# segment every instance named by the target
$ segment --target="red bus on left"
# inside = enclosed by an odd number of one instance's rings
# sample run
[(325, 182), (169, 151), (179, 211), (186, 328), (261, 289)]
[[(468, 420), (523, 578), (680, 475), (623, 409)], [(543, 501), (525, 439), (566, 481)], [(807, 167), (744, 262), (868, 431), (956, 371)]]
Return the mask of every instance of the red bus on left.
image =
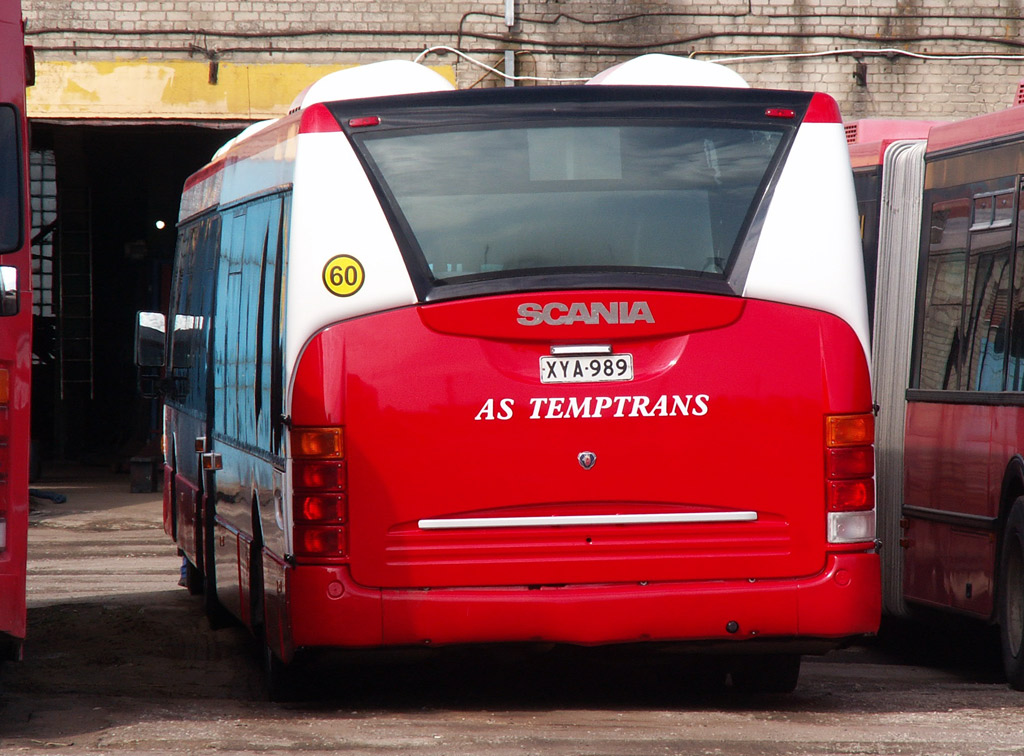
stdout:
[(0, 5), (0, 659), (20, 659), (26, 628), (26, 563), (29, 497), (28, 488), (30, 425), (31, 316), (32, 311), (27, 156), (26, 86), (31, 56), (25, 45), (20, 3), (5, 2)]

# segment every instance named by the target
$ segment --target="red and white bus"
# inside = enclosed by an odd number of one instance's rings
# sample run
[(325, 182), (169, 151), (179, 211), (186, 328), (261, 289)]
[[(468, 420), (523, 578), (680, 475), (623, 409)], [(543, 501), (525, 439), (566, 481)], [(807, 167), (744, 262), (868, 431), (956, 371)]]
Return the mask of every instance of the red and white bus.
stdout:
[(652, 55), (601, 73), (591, 85), (454, 91), (445, 79), (416, 63), (390, 61), (337, 72), (302, 94), (290, 116), (249, 128), (185, 183), (170, 314), (141, 313), (144, 335), (168, 345), (143, 363), (162, 368), (165, 405), (165, 525), (186, 557), (192, 587), (204, 589), (210, 611), (226, 610), (263, 637), (272, 672), (299, 649), (537, 642), (587, 645), (682, 641), (723, 655), (737, 687), (788, 690), (796, 686), (801, 653), (819, 653), (877, 629), (881, 605), (873, 503), (873, 423), (868, 356), (869, 333), (855, 196), (843, 126), (835, 101), (823, 94), (754, 90), (721, 66)]
[[(875, 370), (878, 417), (878, 494), (885, 610), (897, 615), (914, 615), (920, 607), (939, 608), (999, 625), (1005, 671), (1011, 687), (1024, 690), (1024, 364), (1024, 211), (1021, 201), (1021, 178), (1024, 173), (1024, 107), (1019, 107), (954, 123), (928, 124), (912, 140), (900, 125), (875, 141), (882, 164), (882, 183), (877, 194), (863, 181), (861, 203), (879, 200), (882, 208), (878, 241), (879, 295), (875, 310)], [(850, 145), (856, 170), (862, 177), (875, 170), (868, 159), (857, 165), (856, 155), (871, 152), (872, 146)]]
[(31, 55), (24, 45), (23, 26), (19, 2), (5, 2), (0, 9), (0, 659), (20, 659), (26, 627), (26, 562), (28, 519), (28, 479), (30, 438), (31, 296), (30, 226), (27, 181), (28, 138), (25, 106), (26, 74)]

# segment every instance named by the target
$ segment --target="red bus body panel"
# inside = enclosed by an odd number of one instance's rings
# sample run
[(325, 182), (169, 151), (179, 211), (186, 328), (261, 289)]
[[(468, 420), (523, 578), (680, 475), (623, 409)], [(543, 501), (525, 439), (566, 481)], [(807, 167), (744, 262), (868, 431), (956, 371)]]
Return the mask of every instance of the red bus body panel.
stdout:
[[(299, 363), (293, 396), (293, 423), (298, 426), (342, 426), (346, 436), (349, 563), (334, 568), (300, 564), (292, 577), (295, 644), (454, 642), (538, 639), (583, 643), (725, 637), (730, 619), (763, 636), (809, 635), (840, 637), (877, 630), (879, 611), (877, 556), (860, 547), (827, 547), (825, 514), (824, 415), (870, 411), (869, 379), (863, 352), (853, 331), (835, 316), (786, 305), (685, 293), (594, 291), (569, 294), (573, 302), (646, 302), (655, 322), (522, 326), (516, 310), (523, 302), (569, 307), (566, 294), (519, 294), (406, 308), (330, 326), (312, 339)], [(538, 366), (553, 344), (612, 343), (614, 352), (634, 355), (634, 382), (541, 385)], [(531, 526), (427, 530), (418, 524), (423, 519), (563, 516), (756, 511), (756, 521), (676, 524)], [(598, 457), (592, 469), (583, 469), (576, 456), (588, 450)], [(531, 613), (516, 611), (520, 602), (531, 602)], [(403, 348), (389, 349), (382, 333)]]
[[(905, 504), (952, 515), (963, 515), (993, 522), (999, 518), (1002, 487), (1008, 462), (1019, 451), (1019, 440), (1024, 432), (1024, 417), (1016, 407), (912, 402), (908, 405), (905, 456)], [(949, 607), (987, 618), (993, 613), (995, 594), (993, 566), (996, 562), (997, 531), (952, 526), (935, 519), (908, 519), (905, 588), (906, 598), (936, 606)]]
[(19, 119), (24, 237), (21, 249), (0, 255), (0, 265), (13, 267), (18, 271), (19, 311), (17, 315), (0, 317), (0, 369), (7, 370), (9, 402), (0, 406), (0, 516), (6, 523), (6, 548), (0, 550), (0, 638), (6, 637), (10, 644), (8, 651), (17, 657), (26, 629), (26, 563), (29, 501), (28, 483), (30, 433), (31, 341), (32, 297), (31, 289), (30, 228), (27, 175), (28, 167), (27, 125), (25, 118), (25, 55), (20, 3), (5, 3), (0, 14), (0, 102), (15, 105)]
[[(646, 584), (608, 584), (569, 586), (418, 590), (384, 590), (367, 588), (352, 581), (346, 567), (304, 566), (290, 570), (291, 636), (295, 646), (372, 647), (382, 645), (438, 645), (486, 642), (559, 642), (586, 645), (656, 641), (732, 641), (796, 637), (829, 639), (876, 632), (880, 613), (878, 558), (873, 554), (849, 553), (831, 555), (820, 574), (804, 579), (769, 581), (704, 581)], [(730, 633), (728, 622), (737, 622), (738, 630)]]

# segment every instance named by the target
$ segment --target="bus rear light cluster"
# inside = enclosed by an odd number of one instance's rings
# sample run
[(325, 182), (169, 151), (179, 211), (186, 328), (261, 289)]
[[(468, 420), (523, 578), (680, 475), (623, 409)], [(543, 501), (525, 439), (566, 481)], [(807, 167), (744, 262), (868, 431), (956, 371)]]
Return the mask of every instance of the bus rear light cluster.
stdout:
[(291, 431), (292, 473), (294, 496), (294, 554), (301, 557), (334, 558), (346, 557), (347, 545), (345, 524), (348, 518), (346, 491), (347, 485), (345, 459), (344, 433), (340, 427), (323, 428), (297, 427)]
[(828, 523), (828, 541), (835, 544), (874, 541), (875, 535), (874, 448), (874, 417), (870, 414), (834, 415), (826, 417), (826, 504)]

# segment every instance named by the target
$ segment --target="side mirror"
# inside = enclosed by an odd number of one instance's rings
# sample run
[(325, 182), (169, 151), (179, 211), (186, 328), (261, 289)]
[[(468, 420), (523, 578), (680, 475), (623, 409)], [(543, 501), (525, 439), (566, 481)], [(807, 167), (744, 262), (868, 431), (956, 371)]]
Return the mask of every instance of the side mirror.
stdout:
[(162, 389), (162, 370), (165, 364), (165, 332), (166, 328), (165, 317), (162, 313), (146, 312), (139, 312), (137, 316), (135, 336), (135, 363), (138, 368), (138, 390), (144, 398), (151, 399), (159, 397)]
[(19, 304), (18, 280), (17, 269), (12, 266), (0, 266), (0, 317), (17, 315), (20, 309)]
[(135, 363), (139, 368), (146, 367), (162, 368), (165, 364), (165, 339), (166, 327), (165, 316), (160, 312), (137, 312), (137, 318), (135, 334)]

